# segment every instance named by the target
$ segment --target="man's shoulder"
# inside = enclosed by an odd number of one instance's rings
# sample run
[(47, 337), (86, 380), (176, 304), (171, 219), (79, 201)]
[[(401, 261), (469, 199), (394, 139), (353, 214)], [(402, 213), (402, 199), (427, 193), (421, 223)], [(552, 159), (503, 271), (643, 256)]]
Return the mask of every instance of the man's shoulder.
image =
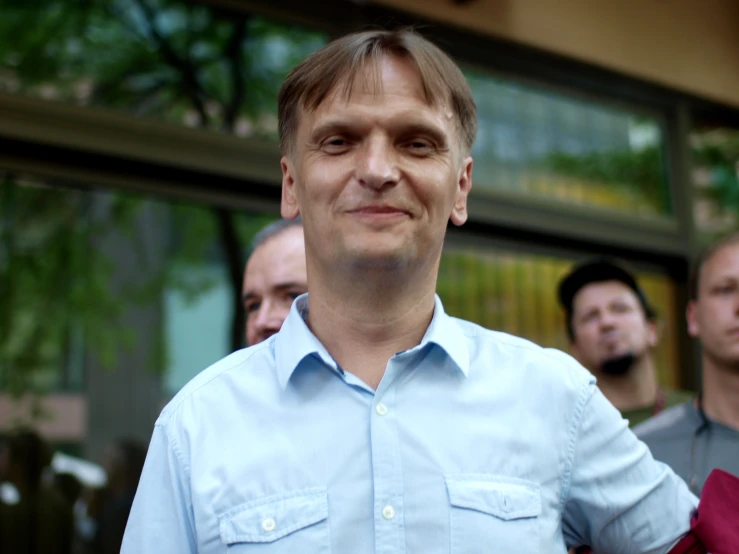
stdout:
[[(158, 425), (166, 424), (174, 414), (181, 410), (184, 404), (206, 400), (213, 394), (218, 394), (217, 389), (224, 385), (224, 380), (231, 376), (247, 385), (249, 380), (254, 379), (257, 374), (256, 369), (274, 365), (274, 337), (256, 345), (236, 351), (203, 370), (194, 377), (169, 401), (162, 411), (157, 421)], [(263, 371), (258, 373), (263, 376)]]
[(512, 368), (517, 371), (533, 372), (537, 378), (541, 378), (543, 383), (552, 379), (566, 382), (569, 378), (573, 385), (595, 384), (595, 377), (578, 362), (568, 354), (558, 349), (543, 347), (529, 340), (503, 332), (488, 329), (469, 321), (454, 318), (455, 322), (459, 325), (463, 333), (471, 342), (471, 347), (477, 354), (482, 352), (488, 355), (491, 363), (498, 367), (504, 365)]
[(642, 440), (648, 441), (658, 436), (660, 440), (669, 440), (674, 438), (675, 433), (681, 434), (686, 429), (692, 426), (690, 410), (692, 409), (690, 402), (684, 402), (663, 411), (657, 415), (636, 426), (633, 430), (636, 435)]

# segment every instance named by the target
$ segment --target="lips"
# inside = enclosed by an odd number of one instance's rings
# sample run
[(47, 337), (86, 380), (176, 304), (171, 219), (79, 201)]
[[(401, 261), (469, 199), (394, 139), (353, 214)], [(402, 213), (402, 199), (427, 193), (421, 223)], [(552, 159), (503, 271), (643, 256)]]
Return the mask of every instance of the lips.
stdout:
[(393, 206), (383, 205), (371, 205), (367, 206), (364, 206), (350, 210), (349, 213), (358, 214), (374, 215), (375, 214), (380, 215), (389, 214), (387, 215), (402, 214), (410, 215), (407, 211)]

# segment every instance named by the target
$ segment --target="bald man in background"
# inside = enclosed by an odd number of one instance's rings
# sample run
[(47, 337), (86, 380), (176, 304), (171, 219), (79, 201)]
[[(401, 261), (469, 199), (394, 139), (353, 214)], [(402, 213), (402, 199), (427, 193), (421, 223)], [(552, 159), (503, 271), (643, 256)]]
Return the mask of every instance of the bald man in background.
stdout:
[(265, 340), (279, 331), (292, 305), (293, 300), (307, 291), (306, 261), (302, 221), (298, 220), (280, 220), (266, 226), (255, 236), (250, 249), (251, 253), (245, 268), (242, 292), (243, 306), (246, 313), (246, 345), (252, 346)]

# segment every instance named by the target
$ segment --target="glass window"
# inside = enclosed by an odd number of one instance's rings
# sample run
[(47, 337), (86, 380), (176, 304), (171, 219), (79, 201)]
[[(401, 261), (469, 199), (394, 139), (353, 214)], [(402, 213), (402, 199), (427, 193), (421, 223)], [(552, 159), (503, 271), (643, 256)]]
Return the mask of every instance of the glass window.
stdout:
[[(557, 283), (570, 269), (573, 261), (563, 258), (524, 253), (503, 249), (448, 246), (443, 254), (438, 284), (438, 293), (448, 313), (454, 316), (473, 321), (485, 327), (523, 337), (540, 345), (568, 351), (569, 345), (563, 314), (556, 296)], [(655, 354), (660, 381), (665, 385), (678, 388), (680, 384), (678, 357), (678, 338), (676, 325), (681, 324), (682, 314), (675, 313), (676, 287), (666, 275), (642, 270), (637, 276), (646, 294), (657, 311), (661, 327), (661, 339)]]
[(286, 75), (298, 61), (328, 41), (325, 34), (242, 13), (229, 13), (184, 1), (151, 0), (144, 2), (117, 0), (102, 2), (70, 2), (51, 0), (41, 11), (35, 3), (12, 2), (0, 3), (0, 91), (88, 106), (101, 106), (142, 117), (155, 118), (189, 126), (248, 136), (275, 138), (277, 133), (277, 92)]
[[(241, 277), (250, 241), (257, 231), (275, 216), (168, 201), (154, 197), (75, 188), (68, 183), (52, 182), (32, 176), (0, 172), (0, 280), (3, 284), (0, 307), (0, 388), (15, 397), (64, 391), (88, 393), (90, 371), (119, 372), (125, 385), (136, 388), (134, 381), (147, 374), (162, 382), (156, 406), (176, 393), (192, 376), (244, 344), (243, 309), (241, 305)], [(132, 372), (132, 358), (143, 365)], [(228, 269), (238, 267), (237, 277)]]
[(712, 125), (713, 126), (697, 126), (691, 134), (690, 141), (693, 168), (692, 177), (695, 200), (693, 205), (695, 223), (700, 239), (705, 242), (709, 242), (717, 236), (731, 232), (739, 227), (739, 129)]
[(537, 197), (569, 204), (594, 207), (649, 218), (672, 216), (672, 206), (665, 164), (663, 130), (657, 119), (616, 108), (570, 97), (502, 79), (474, 70), (466, 70), (478, 106), (479, 134), (473, 149), (475, 160), (474, 180), (478, 193), (503, 192), (528, 197)]

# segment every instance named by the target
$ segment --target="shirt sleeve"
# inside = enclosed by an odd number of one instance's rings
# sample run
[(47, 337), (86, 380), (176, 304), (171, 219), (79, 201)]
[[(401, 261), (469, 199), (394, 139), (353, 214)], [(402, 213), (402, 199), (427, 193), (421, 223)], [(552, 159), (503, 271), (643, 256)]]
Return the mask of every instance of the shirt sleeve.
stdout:
[(653, 459), (646, 445), (637, 439), (619, 413), (595, 386), (590, 385), (590, 390), (586, 392), (581, 406), (580, 425), (572, 434), (572, 458), (569, 484), (563, 508), (563, 530), (568, 546), (589, 545), (599, 554), (647, 554), (666, 553), (690, 528), (690, 517), (698, 502), (681, 479), (666, 465)]
[(161, 424), (156, 424), (143, 470), (128, 521), (123, 539), (121, 554), (154, 554), (173, 553), (184, 554), (197, 552), (194, 521), (188, 475), (175, 447), (171, 444), (165, 428)]

